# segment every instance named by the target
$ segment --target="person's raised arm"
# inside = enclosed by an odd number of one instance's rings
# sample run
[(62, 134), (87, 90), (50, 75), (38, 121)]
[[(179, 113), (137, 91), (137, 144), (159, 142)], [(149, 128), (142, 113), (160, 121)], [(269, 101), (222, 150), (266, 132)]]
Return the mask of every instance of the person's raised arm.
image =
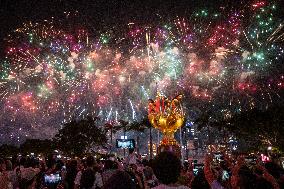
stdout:
[(245, 161), (243, 156), (239, 156), (237, 162), (237, 163), (234, 167), (232, 164), (232, 172), (231, 183), (232, 189), (237, 189), (238, 181), (239, 176), (238, 175), (240, 168), (244, 165)]
[(270, 174), (269, 173), (264, 166), (263, 166), (259, 164), (258, 163), (257, 168), (263, 172), (263, 178), (272, 184), (274, 189), (280, 189), (279, 185), (274, 177)]
[(207, 181), (210, 185), (211, 185), (215, 179), (214, 173), (212, 172), (211, 165), (212, 157), (208, 155), (205, 157), (204, 170), (205, 177)]
[(117, 163), (118, 167), (118, 170), (124, 170), (124, 167), (122, 163), (115, 158), (115, 160), (113, 160)]
[(74, 182), (74, 189), (79, 189), (80, 187), (80, 182), (82, 173), (83, 172), (79, 171), (76, 176)]

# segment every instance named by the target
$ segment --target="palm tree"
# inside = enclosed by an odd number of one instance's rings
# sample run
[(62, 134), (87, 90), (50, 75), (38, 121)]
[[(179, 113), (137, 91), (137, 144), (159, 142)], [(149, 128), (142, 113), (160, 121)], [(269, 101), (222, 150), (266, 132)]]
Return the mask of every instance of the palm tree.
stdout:
[[(123, 120), (119, 120), (119, 125), (115, 126), (116, 127), (108, 125), (109, 128), (113, 128), (117, 130), (115, 131), (123, 129), (124, 135), (125, 137), (125, 133), (129, 131), (139, 132), (140, 133), (146, 131), (144, 130), (149, 128), (149, 133), (150, 151), (150, 159), (154, 158), (153, 157), (153, 147), (152, 126), (148, 119), (148, 117), (144, 117), (141, 121), (135, 121), (131, 123), (128, 122)], [(139, 146), (139, 135), (137, 135), (137, 146)], [(137, 147), (138, 151), (139, 153), (139, 149)]]
[(211, 144), (211, 137), (210, 128), (211, 118), (208, 112), (204, 112), (206, 113), (202, 113), (195, 121), (195, 123), (199, 124), (198, 125), (197, 129), (199, 130), (203, 130), (201, 129), (206, 128), (208, 134), (208, 138), (207, 145)]
[(153, 157), (153, 142), (152, 138), (153, 140), (152, 133), (152, 126), (148, 118), (149, 117), (144, 117), (141, 121), (134, 124), (134, 126), (133, 130), (139, 131), (140, 132), (144, 132), (145, 129), (149, 129), (149, 135), (150, 151), (150, 159), (154, 158)]
[(112, 135), (110, 137), (111, 141), (111, 145), (113, 143), (113, 139), (114, 127), (114, 123), (110, 122), (106, 122), (108, 123), (104, 123), (106, 124), (104, 125), (106, 130), (109, 131), (110, 131), (110, 135)]
[(137, 151), (139, 154), (139, 148), (140, 144), (139, 146), (140, 142), (139, 133), (140, 133), (144, 132), (146, 128), (145, 127), (142, 123), (141, 125), (141, 122), (133, 121), (135, 122), (130, 123), (127, 128), (126, 130), (129, 131), (133, 131), (137, 133), (137, 140), (136, 138), (137, 144)]

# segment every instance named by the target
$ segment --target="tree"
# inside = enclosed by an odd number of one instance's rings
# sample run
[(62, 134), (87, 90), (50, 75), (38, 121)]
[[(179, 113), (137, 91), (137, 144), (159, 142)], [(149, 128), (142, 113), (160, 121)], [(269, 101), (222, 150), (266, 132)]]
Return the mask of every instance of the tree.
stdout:
[(118, 131), (122, 129), (119, 124), (118, 126), (114, 123), (116, 122), (111, 121), (104, 124), (104, 130), (107, 134), (108, 131), (110, 131), (110, 144), (109, 148), (110, 146), (110, 151), (114, 150), (113, 149), (113, 134), (114, 134)]
[(112, 122), (108, 122), (104, 124), (104, 129), (106, 132), (110, 131), (111, 139), (111, 143), (112, 145), (113, 138), (113, 134), (114, 134), (118, 131), (122, 130), (122, 129), (126, 131), (128, 127), (128, 125), (129, 123), (123, 120), (119, 120), (118, 123), (119, 123), (118, 125), (114, 122), (110, 121)]
[(112, 146), (113, 140), (113, 135), (114, 131), (113, 127), (114, 129), (114, 124), (110, 122), (106, 122), (108, 123), (104, 123), (106, 124), (104, 125), (107, 132), (109, 129), (110, 133), (110, 138), (111, 136), (110, 140), (112, 140), (110, 142)]
[[(140, 133), (143, 133), (146, 129), (150, 128), (150, 142), (149, 140), (150, 144), (150, 158), (152, 158), (152, 132), (151, 125), (147, 117), (144, 118), (140, 121), (135, 121), (129, 124), (126, 130), (128, 131), (132, 131)], [(137, 146), (139, 146), (139, 134), (137, 134)]]
[(152, 130), (152, 126), (148, 118), (149, 117), (145, 117), (143, 118), (141, 123), (144, 127), (149, 128), (149, 141), (150, 145), (149, 143), (150, 147), (150, 159), (154, 158), (153, 157), (153, 141)]
[(262, 150), (263, 148), (267, 149), (268, 146), (272, 146), (283, 152), (284, 150), (284, 112), (283, 108), (275, 106), (265, 110), (255, 109), (244, 111), (238, 114), (232, 115), (232, 117), (227, 119), (223, 118), (216, 119), (210, 120), (208, 115), (201, 116), (197, 122), (200, 123), (200, 126), (206, 126), (210, 125), (211, 129), (216, 129), (223, 132), (216, 133), (215, 137), (223, 133), (222, 138), (226, 139), (225, 135), (227, 132), (236, 136), (239, 142), (239, 146), (241, 146), (241, 151), (255, 151)]
[(4, 144), (0, 146), (0, 157), (3, 157), (12, 156), (16, 155), (19, 151), (18, 147), (12, 145)]
[(20, 149), (21, 153), (27, 153), (25, 154), (34, 153), (39, 154), (41, 153), (47, 155), (51, 153), (55, 148), (55, 146), (52, 140), (44, 139), (46, 140), (34, 139), (27, 139), (24, 143), (20, 145)]
[(227, 121), (226, 126), (230, 132), (234, 133), (237, 137), (245, 141), (248, 147), (253, 149), (258, 148), (262, 145), (267, 147), (268, 146), (272, 146), (277, 148), (283, 152), (284, 150), (284, 126), (283, 128), (284, 122), (284, 112), (283, 108), (279, 107), (272, 107), (263, 111), (256, 109), (250, 110), (234, 116), (233, 118)]
[(91, 148), (95, 146), (101, 146), (105, 144), (106, 144), (107, 140), (105, 132), (99, 128), (98, 127), (96, 121), (99, 118), (95, 118), (87, 117), (86, 119), (80, 120), (79, 121), (75, 120), (65, 124), (63, 128), (59, 130), (58, 134), (56, 134), (55, 139), (57, 142), (58, 148), (64, 152), (73, 155), (81, 155), (85, 152)]
[[(154, 157), (153, 156), (152, 141), (152, 126), (150, 122), (149, 121), (147, 116), (146, 116), (140, 121), (135, 121), (130, 123), (126, 121), (122, 120), (119, 120), (119, 125), (111, 127), (109, 128), (113, 128), (116, 130), (114, 131), (123, 130), (124, 134), (129, 131), (140, 132), (140, 133), (145, 131), (145, 129), (150, 129), (149, 137), (150, 143), (150, 158)], [(139, 139), (137, 137), (137, 143), (139, 143)]]
[(215, 125), (213, 120), (209, 113), (207, 112), (205, 112), (201, 114), (195, 121), (195, 122), (198, 126), (197, 125), (197, 130), (206, 130), (208, 136), (207, 145), (212, 144), (213, 142), (213, 138), (211, 136), (211, 132), (210, 132), (213, 126)]

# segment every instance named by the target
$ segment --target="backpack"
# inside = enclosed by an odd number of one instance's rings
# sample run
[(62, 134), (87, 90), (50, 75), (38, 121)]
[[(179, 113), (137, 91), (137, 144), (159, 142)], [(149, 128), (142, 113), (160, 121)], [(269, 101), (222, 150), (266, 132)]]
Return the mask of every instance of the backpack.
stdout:
[(93, 169), (89, 168), (88, 168), (82, 172), (80, 183), (80, 188), (83, 189), (90, 189), (92, 188), (95, 181), (95, 171)]

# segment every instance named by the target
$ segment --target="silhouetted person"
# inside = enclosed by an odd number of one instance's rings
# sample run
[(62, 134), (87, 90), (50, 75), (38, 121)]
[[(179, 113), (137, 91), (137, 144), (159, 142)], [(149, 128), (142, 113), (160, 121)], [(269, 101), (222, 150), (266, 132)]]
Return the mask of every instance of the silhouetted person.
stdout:
[(132, 179), (128, 173), (124, 171), (117, 170), (107, 181), (104, 186), (104, 189), (136, 189), (134, 181)]
[(177, 183), (181, 170), (181, 162), (179, 158), (177, 156), (170, 152), (161, 152), (154, 160), (153, 165), (153, 169), (156, 176), (159, 181), (160, 185), (154, 188), (155, 189), (188, 189), (188, 187), (187, 186), (179, 185)]

